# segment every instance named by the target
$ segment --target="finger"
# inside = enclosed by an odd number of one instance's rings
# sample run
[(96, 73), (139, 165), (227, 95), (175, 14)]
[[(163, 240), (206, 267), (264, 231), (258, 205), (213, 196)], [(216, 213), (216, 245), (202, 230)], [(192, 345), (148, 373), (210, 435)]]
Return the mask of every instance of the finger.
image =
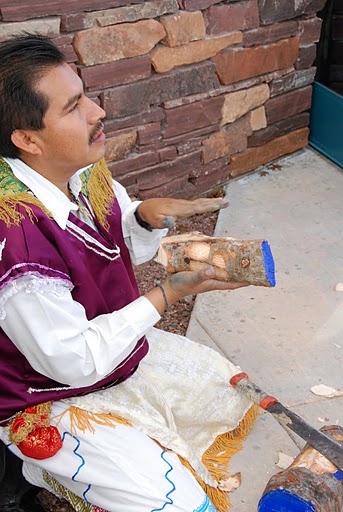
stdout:
[(214, 212), (229, 206), (229, 202), (223, 198), (217, 198), (211, 199), (205, 198), (207, 199), (202, 199), (191, 201), (181, 209), (178, 216), (180, 217), (184, 217), (203, 213)]
[(175, 226), (176, 222), (176, 217), (170, 216), (166, 217), (165, 217), (162, 222), (163, 228), (171, 228)]

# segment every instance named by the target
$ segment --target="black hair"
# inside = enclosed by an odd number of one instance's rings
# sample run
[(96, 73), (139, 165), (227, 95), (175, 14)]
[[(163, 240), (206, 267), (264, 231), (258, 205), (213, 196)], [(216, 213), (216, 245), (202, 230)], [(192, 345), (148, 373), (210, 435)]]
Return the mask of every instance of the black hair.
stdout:
[(49, 68), (57, 66), (65, 62), (65, 56), (50, 39), (44, 36), (25, 32), (20, 35), (13, 36), (0, 43), (0, 156), (14, 158), (19, 157), (19, 149), (11, 142), (11, 134), (17, 129), (25, 129), (40, 130), (44, 128), (43, 118), (48, 106), (48, 100), (43, 93), (35, 91), (35, 85)]

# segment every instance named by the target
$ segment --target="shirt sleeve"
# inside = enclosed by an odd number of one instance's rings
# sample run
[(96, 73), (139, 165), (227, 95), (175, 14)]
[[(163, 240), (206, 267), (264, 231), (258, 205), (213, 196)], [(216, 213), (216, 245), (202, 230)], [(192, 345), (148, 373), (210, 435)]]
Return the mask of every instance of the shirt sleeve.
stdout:
[(159, 247), (162, 237), (166, 235), (168, 231), (167, 229), (155, 229), (151, 232), (141, 227), (137, 222), (134, 216), (134, 212), (141, 202), (142, 201), (136, 201), (132, 202), (123, 186), (114, 180), (114, 188), (116, 196), (122, 212), (122, 226), (124, 239), (125, 243), (129, 250), (132, 262), (134, 265), (138, 265), (147, 261), (154, 257)]
[(40, 279), (41, 283), (41, 291), (28, 292), (30, 280), (39, 278), (23, 277), (28, 283), (21, 283), (20, 290), (13, 294), (9, 294), (4, 305), (5, 315), (0, 321), (0, 326), (19, 350), (24, 355), (35, 370), (46, 376), (64, 384), (77, 387), (84, 387), (94, 384), (108, 375), (130, 354), (138, 340), (160, 319), (160, 315), (147, 298), (140, 297), (125, 307), (112, 313), (101, 315), (89, 321), (82, 305), (75, 301), (67, 288), (61, 293), (53, 293), (48, 286), (44, 287), (44, 279)]

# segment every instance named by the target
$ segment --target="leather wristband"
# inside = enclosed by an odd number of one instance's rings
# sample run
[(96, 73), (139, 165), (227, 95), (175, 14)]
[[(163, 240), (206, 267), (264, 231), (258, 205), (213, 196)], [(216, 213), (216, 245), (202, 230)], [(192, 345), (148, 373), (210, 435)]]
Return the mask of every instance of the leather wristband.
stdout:
[(152, 232), (154, 228), (148, 223), (143, 220), (139, 214), (138, 210), (138, 206), (134, 212), (134, 214), (135, 218), (139, 226), (140, 226), (150, 232)]

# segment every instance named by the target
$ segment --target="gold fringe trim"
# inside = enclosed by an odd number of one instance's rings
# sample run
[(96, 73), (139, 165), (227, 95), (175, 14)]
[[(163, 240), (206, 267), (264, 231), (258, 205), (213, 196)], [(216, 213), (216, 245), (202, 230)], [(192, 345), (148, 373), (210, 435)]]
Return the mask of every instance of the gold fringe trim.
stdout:
[(87, 190), (85, 194), (88, 198), (93, 209), (95, 215), (101, 225), (108, 231), (109, 229), (109, 224), (106, 218), (110, 213), (114, 197), (114, 193), (112, 185), (112, 176), (107, 166), (105, 159), (103, 158), (93, 166), (87, 182)]
[(213, 478), (217, 481), (227, 476), (227, 466), (232, 456), (241, 450), (243, 446), (243, 442), (252, 429), (253, 426), (260, 412), (258, 405), (253, 405), (248, 411), (237, 427), (232, 431), (219, 435), (212, 444), (206, 451), (202, 457), (202, 461), (210, 473)]
[(95, 432), (95, 427), (91, 424), (94, 423), (100, 425), (107, 426), (115, 428), (117, 424), (122, 424), (128, 426), (132, 426), (132, 424), (127, 420), (121, 417), (108, 414), (103, 414), (93, 413), (79, 408), (74, 406), (72, 406), (53, 418), (52, 417), (50, 421), (58, 419), (56, 426), (58, 426), (62, 419), (65, 414), (68, 413), (70, 414), (70, 430), (73, 435), (80, 431), (84, 432), (87, 430), (93, 433)]
[[(227, 469), (228, 464), (233, 455), (242, 449), (243, 442), (251, 430), (260, 412), (258, 406), (253, 405), (249, 410), (236, 428), (232, 431), (218, 436), (212, 444), (206, 451), (202, 457), (202, 461), (215, 481), (219, 482), (228, 475)], [(215, 507), (220, 512), (226, 512), (232, 507), (228, 493), (220, 489), (219, 487), (215, 488), (205, 483), (197, 474), (189, 462), (179, 455), (178, 456), (181, 462), (193, 475), (208, 496)]]
[(17, 446), (26, 439), (29, 434), (38, 426), (50, 426), (50, 414), (52, 405), (52, 401), (29, 407), (23, 411), (16, 414), (7, 427), (8, 435), (11, 442)]
[(43, 205), (39, 200), (32, 195), (26, 192), (21, 192), (21, 193), (10, 195), (5, 195), (0, 197), (0, 220), (5, 222), (6, 226), (9, 227), (13, 224), (18, 225), (24, 220), (25, 216), (18, 211), (17, 207), (19, 206), (23, 207), (29, 219), (33, 222), (38, 220), (29, 204), (38, 206), (48, 217), (52, 218), (52, 214)]

